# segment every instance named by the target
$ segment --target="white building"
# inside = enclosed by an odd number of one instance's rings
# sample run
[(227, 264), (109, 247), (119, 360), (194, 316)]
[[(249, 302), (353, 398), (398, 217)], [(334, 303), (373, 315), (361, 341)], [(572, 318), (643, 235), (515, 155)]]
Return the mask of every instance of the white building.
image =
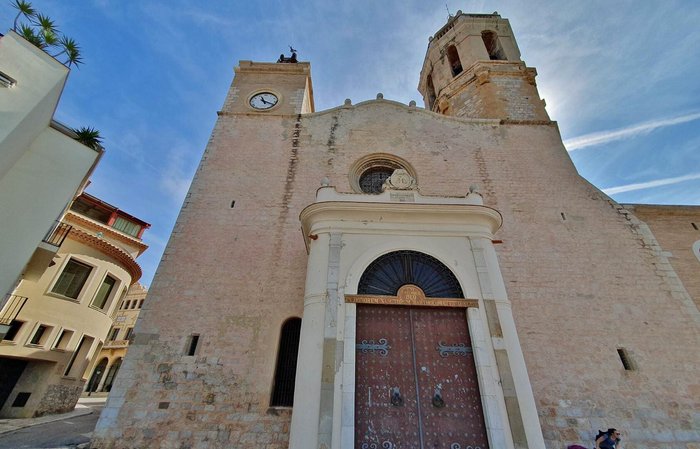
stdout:
[[(59, 247), (52, 243), (52, 235), (62, 214), (77, 192), (82, 189), (102, 154), (102, 150), (95, 150), (76, 141), (73, 131), (52, 119), (69, 72), (68, 68), (12, 31), (0, 38), (0, 277), (0, 308), (8, 301), (6, 295), (12, 291), (20, 278), (35, 279), (43, 273)], [(0, 316), (0, 335), (6, 332), (9, 317)]]

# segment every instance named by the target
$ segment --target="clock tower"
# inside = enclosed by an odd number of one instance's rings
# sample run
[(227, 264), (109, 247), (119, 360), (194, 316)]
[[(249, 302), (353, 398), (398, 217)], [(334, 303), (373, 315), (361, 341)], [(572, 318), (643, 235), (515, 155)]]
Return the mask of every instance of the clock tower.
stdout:
[(233, 83), (221, 112), (223, 114), (255, 114), (280, 116), (287, 115), (302, 114), (314, 112), (314, 106), (310, 64), (306, 62), (290, 63), (277, 63), (255, 62), (243, 60), (234, 70), (235, 74)]

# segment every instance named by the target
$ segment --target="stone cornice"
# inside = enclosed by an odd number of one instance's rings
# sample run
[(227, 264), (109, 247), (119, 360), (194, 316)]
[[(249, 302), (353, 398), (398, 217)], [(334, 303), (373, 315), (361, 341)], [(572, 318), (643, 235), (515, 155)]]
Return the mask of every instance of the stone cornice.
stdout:
[(302, 210), (300, 216), (306, 247), (321, 233), (336, 231), (343, 231), (348, 233), (453, 236), (471, 236), (491, 239), (502, 223), (502, 216), (498, 211), (490, 207), (480, 205), (462, 204), (389, 203), (377, 202), (325, 201), (311, 204)]
[(119, 247), (103, 239), (76, 228), (72, 228), (68, 235), (69, 238), (97, 249), (108, 256), (116, 260), (131, 276), (131, 282), (132, 284), (138, 281), (142, 274), (141, 268), (131, 255)]
[(148, 247), (143, 241), (116, 230), (106, 225), (89, 219), (83, 216), (68, 210), (64, 217), (64, 221), (71, 221), (76, 223), (83, 227), (97, 232), (101, 232), (109, 238), (113, 239), (132, 246), (136, 247), (139, 255), (145, 251)]

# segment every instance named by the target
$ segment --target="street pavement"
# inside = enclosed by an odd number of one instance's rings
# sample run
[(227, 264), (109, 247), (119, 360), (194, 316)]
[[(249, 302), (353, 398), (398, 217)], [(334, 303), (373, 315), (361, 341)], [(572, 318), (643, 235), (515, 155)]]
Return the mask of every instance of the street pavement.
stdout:
[(105, 398), (82, 398), (73, 412), (60, 415), (52, 415), (34, 419), (12, 420), (0, 420), (0, 449), (27, 449), (50, 448), (74, 448), (87, 446), (101, 411), (104, 406)]

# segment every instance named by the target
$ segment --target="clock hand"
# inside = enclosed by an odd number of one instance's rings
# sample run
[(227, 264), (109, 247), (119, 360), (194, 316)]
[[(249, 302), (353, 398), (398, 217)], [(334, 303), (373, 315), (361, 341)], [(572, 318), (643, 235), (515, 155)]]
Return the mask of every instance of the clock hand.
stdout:
[(272, 104), (272, 103), (267, 101), (262, 97), (260, 97), (260, 100), (265, 104)]

